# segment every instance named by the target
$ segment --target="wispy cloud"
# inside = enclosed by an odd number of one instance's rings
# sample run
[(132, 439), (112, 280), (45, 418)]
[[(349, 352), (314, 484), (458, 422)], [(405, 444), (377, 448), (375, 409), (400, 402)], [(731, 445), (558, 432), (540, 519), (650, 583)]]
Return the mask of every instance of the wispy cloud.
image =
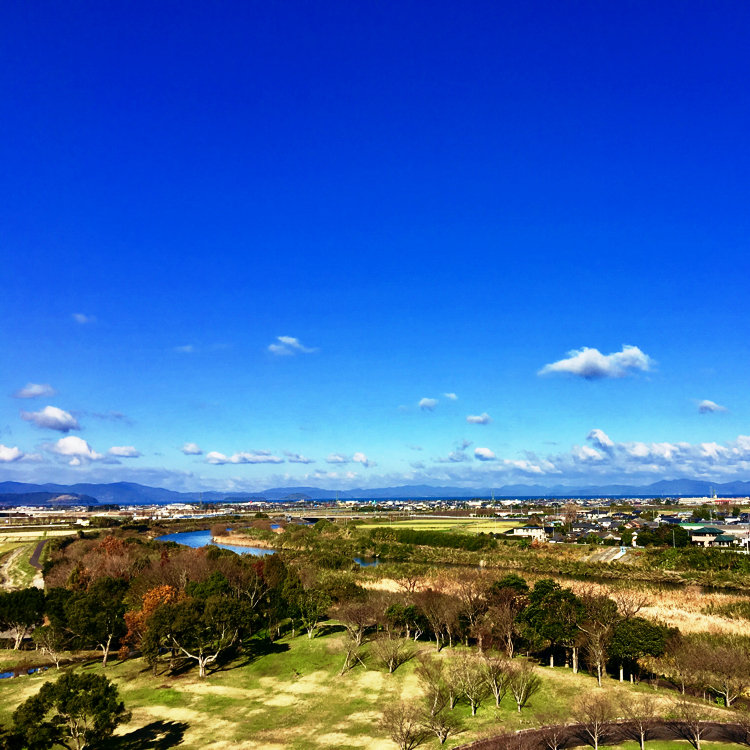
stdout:
[(186, 442), (180, 449), (183, 454), (188, 455), (202, 455), (203, 451), (196, 443), (192, 442)]
[(37, 412), (33, 412), (21, 411), (21, 418), (30, 422), (41, 428), (51, 429), (66, 433), (67, 431), (80, 429), (79, 423), (73, 415), (68, 412), (53, 406), (47, 406)]
[(654, 363), (652, 359), (636, 346), (624, 345), (621, 351), (605, 355), (595, 348), (584, 347), (578, 350), (569, 351), (567, 358), (546, 365), (537, 373), (541, 375), (556, 374), (560, 373), (572, 375), (590, 380), (608, 378), (621, 378), (636, 371), (649, 371)]
[(481, 461), (495, 461), (496, 457), (495, 453), (489, 449), (485, 447), (477, 447), (474, 452), (475, 458)]
[(310, 464), (315, 463), (314, 459), (309, 458), (301, 454), (292, 452), (285, 451), (284, 454), (286, 456), (289, 463)]
[(96, 316), (84, 314), (84, 313), (77, 312), (72, 314), (72, 317), (75, 322), (81, 325), (91, 324), (96, 322)]
[(121, 458), (136, 458), (141, 456), (142, 454), (132, 446), (114, 446), (109, 449), (108, 453), (109, 455)]
[(470, 415), (466, 417), (466, 422), (470, 424), (475, 424), (484, 425), (489, 424), (492, 420), (489, 414), (485, 412), (480, 415)]
[(428, 398), (426, 397), (421, 399), (418, 403), (418, 407), (422, 410), (427, 411), (433, 411), (438, 404), (438, 400), (434, 398)]
[(173, 351), (177, 353), (191, 354), (196, 352), (196, 347), (192, 344), (184, 344), (186, 345), (181, 345), (173, 347)]
[(710, 400), (705, 399), (698, 404), (698, 410), (700, 414), (726, 412), (728, 411), (727, 407), (718, 404)]
[(292, 356), (299, 353), (313, 353), (317, 351), (317, 348), (305, 347), (298, 338), (289, 336), (278, 336), (275, 342), (269, 345), (266, 349), (271, 353), (278, 356)]
[(230, 464), (277, 464), (285, 462), (282, 458), (272, 455), (270, 451), (259, 450), (257, 451), (248, 451), (238, 452), (230, 456), (214, 451), (207, 453), (206, 460), (209, 464), (219, 465)]
[(457, 394), (450, 392), (449, 393), (445, 393), (443, 394), (445, 398), (452, 401), (456, 401), (458, 398)]
[(56, 391), (51, 385), (47, 384), (27, 383), (24, 387), (20, 389), (13, 394), (15, 398), (26, 399), (41, 397), (50, 397), (55, 395)]
[(375, 465), (374, 462), (370, 461), (364, 453), (360, 452), (355, 452), (352, 457), (352, 462), (358, 463), (367, 468)]
[(346, 456), (342, 454), (336, 453), (330, 453), (325, 460), (328, 464), (345, 464), (350, 463), (350, 459)]

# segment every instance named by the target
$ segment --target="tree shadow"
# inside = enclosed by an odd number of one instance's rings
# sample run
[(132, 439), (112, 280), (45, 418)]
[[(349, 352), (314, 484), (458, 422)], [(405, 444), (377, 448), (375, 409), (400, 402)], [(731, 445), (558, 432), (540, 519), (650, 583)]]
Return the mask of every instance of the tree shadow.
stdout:
[(323, 624), (324, 625), (319, 625), (316, 633), (315, 637), (321, 637), (345, 631), (346, 629), (343, 625)]
[(163, 721), (155, 721), (147, 725), (124, 735), (111, 737), (101, 746), (106, 750), (165, 750), (182, 743), (185, 732), (190, 726), (185, 722)]
[(229, 658), (219, 660), (214, 667), (210, 669), (210, 673), (228, 671), (247, 666), (256, 659), (262, 656), (282, 653), (290, 650), (289, 644), (272, 641), (266, 639), (260, 640), (253, 641), (245, 646), (239, 658), (237, 654), (230, 655)]

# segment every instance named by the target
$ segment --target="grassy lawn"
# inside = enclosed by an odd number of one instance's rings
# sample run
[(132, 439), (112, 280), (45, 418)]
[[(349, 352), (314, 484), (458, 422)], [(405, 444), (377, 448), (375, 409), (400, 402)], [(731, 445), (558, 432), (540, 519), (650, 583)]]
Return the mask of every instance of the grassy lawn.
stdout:
[(385, 520), (377, 522), (366, 523), (358, 525), (358, 529), (365, 530), (382, 528), (386, 527), (399, 529), (409, 529), (429, 531), (443, 531), (469, 533), (502, 533), (521, 524), (515, 522), (485, 518), (441, 518), (437, 517), (433, 519), (407, 519), (390, 522)]
[[(313, 748), (392, 750), (396, 746), (376, 727), (382, 708), (393, 700), (419, 698), (422, 693), (414, 672), (415, 662), (409, 662), (390, 675), (370, 662), (367, 669), (359, 666), (342, 676), (338, 674), (342, 661), (340, 632), (309, 640), (304, 636), (283, 640), (274, 645), (275, 652), (258, 654), (253, 658), (242, 657), (201, 681), (193, 668), (174, 678), (162, 673), (155, 677), (141, 659), (110, 663), (105, 674), (117, 683), (127, 707), (133, 714), (133, 720), (119, 731), (125, 735), (157, 722), (167, 722), (173, 729), (184, 733), (182, 748), (240, 748), (246, 750), (306, 750)], [(587, 675), (573, 675), (568, 669), (540, 669), (544, 687), (519, 715), (510, 696), (506, 696), (498, 710), (490, 700), (482, 705), (476, 717), (471, 717), (468, 705), (459, 704), (455, 710), (466, 726), (464, 732), (446, 742), (447, 749), (487, 735), (536, 725), (535, 712), (565, 712), (579, 694), (595, 689), (595, 680)], [(51, 669), (43, 674), (0, 681), (0, 722), (7, 722), (16, 705), (38, 691), (43, 681), (56, 677), (56, 670)], [(686, 743), (651, 743), (652, 750), (688, 750)], [(650, 688), (622, 686), (610, 679), (604, 688), (613, 693)], [(78, 668), (97, 673), (103, 671), (97, 661)], [(425, 744), (426, 749), (440, 747), (436, 739)], [(452, 653), (447, 648), (441, 652), (443, 659)], [(627, 745), (624, 750), (637, 750)]]

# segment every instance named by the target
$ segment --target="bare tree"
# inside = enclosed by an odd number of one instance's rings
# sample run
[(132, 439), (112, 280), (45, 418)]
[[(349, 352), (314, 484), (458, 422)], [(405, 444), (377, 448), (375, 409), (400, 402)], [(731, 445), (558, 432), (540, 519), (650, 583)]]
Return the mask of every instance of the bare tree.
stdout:
[(375, 623), (376, 611), (372, 603), (368, 601), (349, 600), (338, 604), (332, 610), (330, 614), (344, 625), (350, 638), (355, 644), (358, 649), (362, 644), (367, 628)]
[(388, 673), (393, 673), (399, 666), (414, 658), (416, 652), (410, 641), (385, 637), (379, 638), (372, 643), (371, 651), (376, 661), (388, 669)]
[(628, 695), (620, 698), (618, 705), (621, 716), (625, 719), (626, 723), (622, 725), (621, 729), (629, 738), (639, 742), (641, 750), (644, 750), (645, 742), (652, 738), (659, 719), (658, 702), (653, 695), (644, 694)]
[(537, 732), (541, 743), (546, 750), (561, 750), (566, 746), (569, 734), (569, 729), (559, 714), (551, 712), (536, 712), (535, 717), (536, 721), (541, 725)]
[(723, 698), (726, 706), (731, 707), (733, 702), (742, 695), (750, 683), (750, 653), (745, 643), (741, 641), (730, 642), (723, 644), (708, 644), (703, 653), (701, 674), (703, 683), (711, 690)]
[(519, 713), (532, 696), (541, 689), (541, 681), (532, 663), (524, 661), (519, 664), (511, 664), (508, 674), (508, 686), (516, 702)]
[(732, 720), (736, 728), (734, 734), (735, 732), (736, 741), (741, 744), (750, 745), (750, 710), (743, 708), (745, 709), (736, 710), (732, 716)]
[(413, 750), (425, 741), (428, 735), (423, 723), (423, 718), (419, 707), (411, 703), (399, 702), (386, 707), (379, 722), (379, 727), (388, 734), (401, 750)]
[(505, 659), (497, 657), (485, 657), (481, 663), (485, 680), (496, 701), (496, 706), (499, 706), (508, 689), (509, 667), (509, 662)]
[(449, 697), (444, 662), (437, 657), (427, 654), (422, 654), (415, 669), (415, 673), (424, 692), (428, 710), (433, 714), (438, 713), (449, 704)]
[(682, 699), (674, 704), (672, 715), (669, 724), (675, 735), (688, 741), (697, 750), (701, 750), (701, 742), (707, 730), (706, 722), (709, 716), (704, 706)]
[(581, 739), (592, 746), (594, 750), (598, 750), (600, 742), (606, 739), (609, 727), (614, 715), (612, 704), (607, 695), (599, 693), (590, 693), (579, 698), (573, 706), (573, 716), (579, 725)]
[(435, 735), (438, 739), (441, 745), (445, 743), (449, 735), (456, 734), (461, 731), (463, 727), (460, 721), (454, 714), (450, 713), (443, 708), (436, 713), (432, 713), (429, 709), (424, 712), (422, 722), (426, 731)]
[(454, 659), (454, 664), (456, 679), (461, 692), (465, 696), (471, 707), (472, 716), (476, 715), (477, 710), (490, 691), (486, 680), (482, 662), (474, 657), (464, 653)]
[(602, 679), (607, 659), (607, 648), (612, 635), (612, 628), (617, 618), (616, 606), (612, 600), (604, 596), (585, 596), (584, 600), (585, 612), (584, 621), (578, 626), (586, 637), (586, 652), (589, 665), (595, 670), (599, 687), (602, 685)]
[(613, 591), (612, 598), (616, 604), (618, 613), (621, 619), (629, 619), (636, 616), (643, 608), (649, 605), (649, 595), (645, 592), (630, 588), (624, 588)]

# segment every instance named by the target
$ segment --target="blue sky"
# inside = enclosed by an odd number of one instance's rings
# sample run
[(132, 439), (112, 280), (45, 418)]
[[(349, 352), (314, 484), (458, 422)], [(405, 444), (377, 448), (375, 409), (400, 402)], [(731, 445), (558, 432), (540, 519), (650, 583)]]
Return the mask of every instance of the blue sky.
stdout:
[(300, 484), (347, 488), (422, 483), (484, 487), (508, 484), (646, 483), (664, 478), (750, 479), (747, 284), (748, 280), (750, 60), (746, 48), (750, 9), (746, 3), (644, 2), (423, 3), (72, 3), (7, 4), (0, 27), (2, 106), (0, 234), (3, 268), (0, 388), (0, 479), (71, 482), (132, 480), (180, 489), (247, 489)]

